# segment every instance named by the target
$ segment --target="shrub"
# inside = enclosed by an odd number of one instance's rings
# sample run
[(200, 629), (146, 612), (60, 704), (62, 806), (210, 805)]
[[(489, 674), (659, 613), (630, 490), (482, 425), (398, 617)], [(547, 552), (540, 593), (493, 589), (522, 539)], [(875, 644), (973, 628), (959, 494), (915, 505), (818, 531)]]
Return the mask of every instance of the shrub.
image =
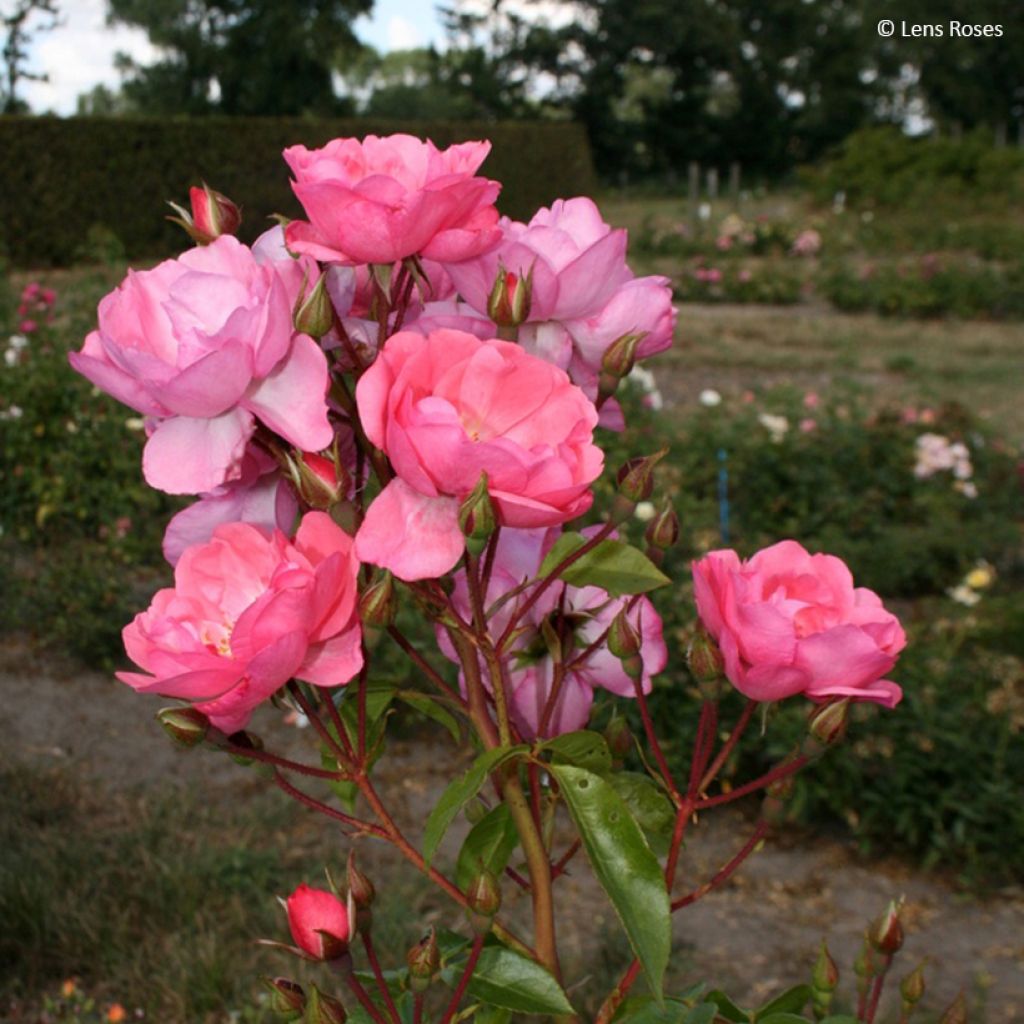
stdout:
[[(556, 198), (586, 193), (595, 183), (589, 147), (583, 127), (565, 123), (404, 123), (369, 120), (307, 120), (291, 118), (192, 119), (0, 118), (0, 148), (5, 154), (0, 203), (0, 224), (4, 224), (3, 246), (16, 266), (68, 265), (85, 246), (109, 251), (119, 240), (129, 257), (165, 255), (181, 247), (180, 231), (156, 213), (164, 199), (184, 200), (187, 185), (203, 179), (247, 205), (242, 237), (249, 242), (267, 226), (266, 217), (278, 212), (297, 217), (299, 208), (291, 193), (281, 151), (294, 142), (316, 147), (337, 136), (407, 131), (428, 136), (441, 146), (469, 138), (490, 138), (495, 146), (483, 173), (505, 183), (499, 207), (510, 215), (524, 217)], [(116, 225), (116, 240), (110, 237), (110, 228)]]

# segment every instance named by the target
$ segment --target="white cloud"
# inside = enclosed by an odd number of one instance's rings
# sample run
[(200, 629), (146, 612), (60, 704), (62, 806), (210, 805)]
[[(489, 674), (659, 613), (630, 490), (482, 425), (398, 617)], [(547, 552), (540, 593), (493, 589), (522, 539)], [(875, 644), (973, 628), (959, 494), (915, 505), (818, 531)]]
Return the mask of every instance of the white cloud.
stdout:
[(49, 82), (24, 82), (19, 85), (19, 95), (28, 102), (34, 112), (54, 111), (61, 114), (75, 113), (77, 96), (101, 83), (116, 89), (121, 79), (114, 67), (114, 55), (121, 50), (140, 63), (150, 63), (158, 57), (158, 51), (150, 43), (145, 32), (123, 26), (107, 26), (105, 0), (72, 0), (62, 5), (62, 23), (52, 31), (36, 35), (31, 43), (28, 71), (48, 74)]
[(422, 38), (417, 26), (401, 15), (392, 15), (387, 22), (387, 41), (389, 50), (400, 50), (413, 49), (422, 45)]

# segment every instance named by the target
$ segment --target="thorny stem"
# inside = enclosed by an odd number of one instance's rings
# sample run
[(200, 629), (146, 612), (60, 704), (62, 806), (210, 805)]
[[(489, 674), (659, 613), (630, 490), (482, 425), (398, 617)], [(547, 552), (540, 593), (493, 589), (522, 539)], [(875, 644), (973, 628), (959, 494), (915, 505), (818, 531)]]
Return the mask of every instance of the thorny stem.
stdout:
[(387, 628), (387, 632), (392, 638), (430, 682), (448, 698), (465, 710), (467, 702), (444, 679), (436, 669), (427, 662), (423, 655), (418, 652), (412, 644), (396, 626), (392, 625)]
[(242, 757), (292, 772), (306, 776), (337, 781), (347, 778), (348, 774), (343, 771), (320, 768), (304, 764), (261, 750), (238, 746), (229, 741), (216, 744), (220, 749), (236, 757)]
[(886, 954), (880, 970), (874, 978), (865, 1018), (865, 1024), (874, 1024), (875, 1018), (887, 975), (894, 959), (893, 954)]
[(714, 797), (702, 799), (696, 805), (696, 810), (703, 810), (733, 801), (756, 791), (774, 782), (793, 774), (803, 768), (808, 762), (809, 758), (804, 755), (800, 755), (777, 766), (757, 779), (732, 790)]
[(370, 835), (384, 839), (389, 838), (386, 832), (378, 826), (346, 814), (316, 799), (294, 786), (278, 772), (274, 772), (274, 783), (285, 793), (308, 808), (340, 822), (356, 832)]
[(741, 737), (758, 705), (757, 701), (750, 699), (746, 704), (734, 728), (700, 781), (698, 789), (698, 795), (704, 793), (728, 759)]
[(670, 909), (674, 912), (699, 900), (709, 892), (721, 885), (736, 871), (762, 840), (768, 832), (768, 823), (762, 820), (757, 823), (754, 831), (743, 846), (710, 880), (691, 892), (672, 902)]
[(297, 682), (293, 681), (288, 684), (289, 692), (297, 702), (321, 739), (337, 756), (340, 761), (348, 763), (354, 758), (354, 752), (351, 747), (346, 731), (343, 727), (338, 730), (338, 738), (333, 737), (317, 713), (311, 702), (307, 699), (300, 686)]
[(485, 936), (481, 933), (476, 935), (465, 966), (454, 993), (443, 1016), (441, 1024), (450, 1024), (456, 1013), (464, 995), (482, 950)]
[(384, 977), (369, 930), (363, 930), (362, 935), (363, 944), (379, 991), (388, 1009), (389, 1014), (394, 1024), (401, 1024), (401, 1018)]
[(649, 747), (656, 760), (661, 775), (673, 799), (674, 804), (678, 807), (683, 800), (675, 783), (670, 769), (657, 737), (642, 685), (642, 678), (638, 677), (633, 680), (635, 694)]

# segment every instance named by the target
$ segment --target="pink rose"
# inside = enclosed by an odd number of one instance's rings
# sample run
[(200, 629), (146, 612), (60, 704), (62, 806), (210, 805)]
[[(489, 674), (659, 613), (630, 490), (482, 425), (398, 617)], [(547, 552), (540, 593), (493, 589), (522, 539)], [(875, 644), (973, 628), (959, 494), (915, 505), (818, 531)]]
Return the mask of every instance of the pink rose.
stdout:
[(100, 301), (99, 328), (87, 337), (82, 351), (69, 356), (72, 366), (98, 386), (142, 414), (159, 420), (144, 452), (143, 471), (149, 485), (173, 494), (205, 493), (240, 475), (241, 463), (257, 418), (292, 444), (311, 451), (328, 447), (333, 435), (327, 414), (328, 369), (325, 355), (313, 339), (293, 331), (290, 295), (295, 275), (302, 275), (294, 260), (262, 262), (232, 236), (226, 235), (147, 271), (131, 272), (119, 288)]
[(117, 677), (138, 691), (193, 701), (216, 727), (228, 733), (244, 728), (254, 708), (295, 677), (319, 686), (332, 687), (347, 683), (362, 667), (361, 628), (356, 614), (358, 562), (354, 556), (352, 539), (323, 512), (309, 512), (303, 519), (293, 542), (278, 530), (270, 532), (242, 522), (218, 526), (210, 543), (187, 548), (175, 568), (175, 587), (158, 591), (148, 610), (139, 614), (122, 632), (128, 656), (146, 673), (120, 672)]
[(350, 935), (350, 920), (347, 906), (333, 892), (313, 888), (303, 883), (287, 898), (286, 905), (289, 927), (296, 945), (309, 956), (317, 960), (332, 960), (346, 952)]
[[(594, 586), (579, 588), (557, 583), (547, 589), (522, 620), (511, 650), (509, 677), (512, 718), (523, 738), (550, 737), (586, 727), (596, 687), (626, 698), (635, 698), (635, 686), (617, 658), (603, 644), (582, 661), (580, 655), (602, 636), (630, 598), (611, 598), (607, 592)], [(560, 535), (558, 529), (504, 530), (499, 539), (484, 605), (489, 606), (537, 575), (544, 557)], [(650, 601), (641, 596), (629, 614), (629, 620), (640, 635), (644, 693), (651, 691), (652, 677), (664, 669), (668, 654), (662, 635), (662, 622)], [(570, 626), (573, 651), (564, 658), (574, 669), (564, 674), (546, 723), (544, 717), (556, 670), (540, 632), (543, 621), (558, 612)], [(527, 588), (511, 601), (504, 603), (489, 621), (492, 634), (500, 635), (531, 591)], [(452, 601), (463, 616), (472, 617), (465, 572), (456, 574)], [(440, 647), (449, 658), (457, 660), (446, 634), (439, 632)], [(585, 529), (587, 535), (598, 527)]]
[(310, 222), (292, 221), (287, 228), (288, 243), (294, 251), (309, 254), (323, 261), (387, 264), (415, 255), (448, 262), (474, 257), (494, 245), (500, 236), (494, 204), (500, 184), (474, 175), (490, 151), (488, 142), (465, 142), (440, 151), (433, 144), (402, 133), (382, 138), (371, 135), (363, 139), (335, 139), (316, 151), (299, 145), (287, 148), (283, 155), (294, 175), (292, 186)]
[(900, 686), (883, 678), (892, 669), (907, 640), (901, 625), (872, 591), (855, 587), (849, 569), (841, 559), (825, 554), (811, 555), (796, 541), (784, 541), (762, 550), (744, 563), (733, 550), (714, 551), (693, 564), (696, 603), (701, 620), (722, 651), (727, 677), (742, 693), (757, 701), (775, 701), (800, 693), (815, 701), (844, 697), (877, 702), (891, 708), (903, 697)]
[(356, 394), (360, 417), (369, 440), (388, 455), (397, 474), (371, 505), (356, 540), (360, 560), (384, 566), (406, 581), (439, 576), (453, 568), (465, 547), (458, 523), (458, 506), (487, 472), (490, 493), (502, 525), (520, 527), (555, 525), (579, 516), (592, 504), (590, 486), (602, 470), (603, 453), (591, 440), (598, 413), (565, 373), (509, 343), (444, 329), (423, 336), (403, 331), (389, 338), (376, 362), (359, 380)]

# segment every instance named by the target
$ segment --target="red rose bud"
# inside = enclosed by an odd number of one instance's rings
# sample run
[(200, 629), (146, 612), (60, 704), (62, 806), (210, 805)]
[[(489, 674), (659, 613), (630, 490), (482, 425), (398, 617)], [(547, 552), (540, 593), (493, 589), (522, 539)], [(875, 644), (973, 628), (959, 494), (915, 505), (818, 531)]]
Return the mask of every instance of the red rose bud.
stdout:
[(303, 1018), (303, 1024), (346, 1024), (347, 1014), (341, 1002), (334, 998), (326, 995), (318, 989), (316, 985), (312, 985), (310, 996), (307, 1002)]
[(425, 991), (440, 970), (440, 953), (434, 929), (432, 927), (427, 936), (408, 951), (407, 958), (410, 987), (413, 992), (418, 994)]
[(820, 949), (812, 974), (812, 986), (815, 990), (825, 993), (831, 993), (836, 989), (840, 977), (838, 968), (830, 954), (826, 943), (823, 939)]
[(289, 927), (296, 945), (312, 958), (318, 960), (335, 960), (347, 954), (350, 932), (350, 924), (348, 910), (344, 902), (331, 892), (318, 889), (302, 884), (289, 897), (286, 904)]
[(842, 699), (837, 701), (832, 701), (816, 706), (811, 712), (808, 718), (808, 731), (813, 738), (825, 746), (833, 745), (842, 739), (845, 735), (849, 718), (850, 699)]
[(285, 978), (263, 979), (270, 994), (269, 1005), (271, 1011), (282, 1017), (287, 1021), (296, 1021), (302, 1016), (306, 1003), (305, 993), (299, 984)]
[(194, 187), (190, 189), (191, 212), (173, 202), (168, 203), (179, 216), (167, 218), (182, 227), (197, 244), (206, 245), (225, 234), (235, 234), (242, 221), (241, 209), (224, 195), (204, 184), (202, 188)]
[(323, 511), (330, 509), (344, 499), (348, 491), (350, 483), (347, 472), (332, 458), (312, 452), (297, 452), (286, 455), (289, 474), (300, 498), (310, 508)]
[(631, 458), (621, 467), (617, 475), (618, 490), (633, 503), (647, 500), (654, 491), (654, 468), (667, 452), (666, 448), (652, 455)]
[(490, 932), (493, 919), (499, 911), (501, 904), (501, 893), (499, 884), (494, 874), (485, 868), (481, 868), (466, 890), (468, 916), (473, 927), (478, 933), (485, 934)]
[(347, 864), (347, 885), (349, 897), (355, 909), (356, 927), (360, 934), (364, 934), (369, 931), (372, 925), (372, 906), (375, 896), (375, 889), (369, 878), (359, 870), (356, 863), (354, 850), (349, 853)]
[(625, 606), (616, 615), (609, 628), (607, 642), (608, 648), (613, 655), (621, 660), (637, 656), (641, 649), (641, 638), (638, 631), (629, 620)]
[(373, 578), (361, 597), (359, 605), (359, 617), (365, 626), (385, 628), (393, 623), (396, 615), (397, 598), (391, 573), (385, 570)]
[(922, 998), (925, 992), (924, 964), (919, 964), (912, 972), (903, 978), (900, 984), (900, 991), (904, 1012), (909, 1012)]
[(964, 992), (961, 990), (951, 1005), (950, 1005), (941, 1018), (939, 1024), (968, 1024), (968, 1011)]
[(698, 683), (713, 683), (720, 679), (723, 673), (724, 659), (716, 643), (700, 624), (690, 643), (687, 652), (687, 661), (690, 672)]
[(528, 319), (532, 300), (533, 274), (533, 266), (524, 278), (508, 271), (499, 263), (498, 273), (488, 299), (487, 312), (490, 319), (499, 327), (517, 327)]
[(328, 333), (334, 323), (334, 309), (326, 288), (326, 274), (321, 274), (313, 288), (304, 296), (298, 299), (293, 310), (293, 321), (296, 331), (310, 336), (318, 340)]
[(488, 540), (498, 526), (496, 511), (488, 490), (487, 473), (481, 473), (479, 480), (474, 489), (461, 504), (458, 516), (459, 525), (466, 538), (467, 547), (472, 554), (479, 555), (483, 550)]
[(165, 732), (179, 745), (186, 748), (197, 746), (206, 738), (209, 728), (209, 722), (204, 714), (192, 707), (171, 707), (159, 710), (156, 717)]
[(904, 933), (899, 914), (903, 902), (902, 898), (897, 901), (891, 901), (884, 912), (871, 926), (868, 933), (868, 938), (872, 946), (879, 952), (886, 955), (896, 954), (902, 946), (904, 939)]
[(663, 551), (667, 550), (675, 545), (678, 541), (680, 530), (679, 520), (670, 502), (666, 499), (665, 503), (652, 520), (648, 523), (645, 533), (645, 540), (650, 547)]
[(599, 376), (598, 401), (599, 405), (616, 391), (620, 380), (630, 373), (635, 363), (638, 346), (645, 336), (645, 332), (625, 334), (612, 343), (604, 353), (601, 371)]

